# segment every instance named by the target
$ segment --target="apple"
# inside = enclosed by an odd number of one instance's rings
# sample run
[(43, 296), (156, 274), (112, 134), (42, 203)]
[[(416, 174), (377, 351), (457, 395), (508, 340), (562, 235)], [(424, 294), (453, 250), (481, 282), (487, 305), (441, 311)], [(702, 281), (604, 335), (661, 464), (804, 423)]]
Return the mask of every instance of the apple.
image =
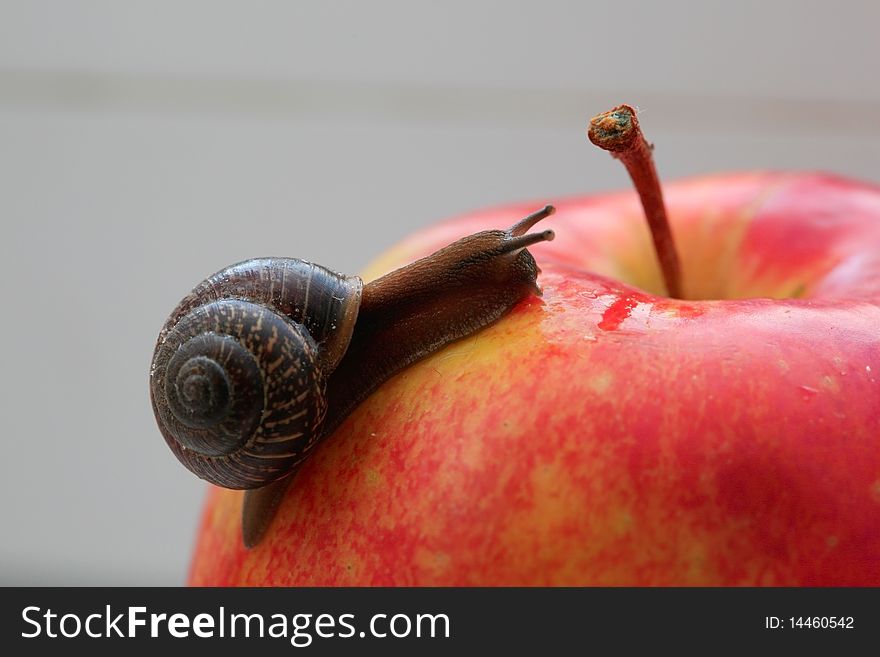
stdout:
[[(540, 267), (543, 296), (527, 298), (500, 322), (415, 364), (384, 384), (315, 450), (296, 476), (266, 537), (251, 551), (241, 545), (241, 492), (210, 488), (188, 582), (200, 585), (880, 585), (880, 187), (821, 173), (749, 172), (698, 178), (667, 184), (663, 191), (680, 261), (680, 298), (669, 298), (636, 193), (626, 192), (554, 201), (556, 240), (530, 247)], [(531, 202), (476, 212), (422, 231), (387, 252), (364, 273), (368, 280), (437, 249), (466, 234), (508, 223), (542, 203)]]
[[(618, 585), (880, 585), (880, 188), (823, 174), (747, 173), (696, 179), (667, 185), (664, 192), (682, 260), (685, 300), (667, 299), (634, 193), (559, 200), (552, 223), (558, 239), (531, 248), (542, 269), (543, 297), (526, 300), (501, 322), (414, 365), (385, 384), (306, 462), (286, 495), (272, 529), (257, 549), (242, 548), (240, 532), (241, 493), (212, 487), (205, 509), (189, 581), (197, 585)], [(432, 251), (460, 236), (522, 216), (535, 202), (472, 214), (419, 233), (386, 254), (365, 273), (369, 279)]]

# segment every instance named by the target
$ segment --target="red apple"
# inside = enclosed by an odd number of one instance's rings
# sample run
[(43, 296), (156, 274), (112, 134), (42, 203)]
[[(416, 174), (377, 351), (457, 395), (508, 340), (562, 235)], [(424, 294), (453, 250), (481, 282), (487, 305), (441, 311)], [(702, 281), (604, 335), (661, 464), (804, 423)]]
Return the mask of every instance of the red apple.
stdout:
[[(633, 192), (558, 201), (550, 223), (558, 239), (531, 248), (542, 270), (543, 298), (527, 298), (500, 322), (408, 368), (381, 387), (304, 463), (264, 541), (251, 551), (241, 546), (240, 493), (213, 487), (207, 500), (189, 579), (199, 585), (880, 585), (880, 188), (823, 174), (747, 173), (682, 181), (665, 187), (669, 217), (680, 252), (684, 301), (667, 298), (637, 197)], [(369, 279), (475, 231), (508, 224), (537, 205), (529, 203), (475, 213), (421, 232), (387, 253), (366, 273)]]

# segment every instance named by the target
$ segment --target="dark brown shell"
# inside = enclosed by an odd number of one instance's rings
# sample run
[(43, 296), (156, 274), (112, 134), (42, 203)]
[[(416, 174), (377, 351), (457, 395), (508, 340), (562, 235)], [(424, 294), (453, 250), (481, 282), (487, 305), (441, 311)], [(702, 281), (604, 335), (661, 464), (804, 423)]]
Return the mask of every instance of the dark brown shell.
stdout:
[(151, 397), (156, 418), (166, 442), (181, 462), (201, 478), (228, 488), (258, 488), (286, 475), (321, 436), (326, 408), (325, 382), (347, 349), (358, 311), (363, 284), (359, 278), (342, 276), (316, 265), (295, 259), (268, 258), (246, 261), (219, 271), (199, 285), (179, 304), (160, 332), (151, 367)]

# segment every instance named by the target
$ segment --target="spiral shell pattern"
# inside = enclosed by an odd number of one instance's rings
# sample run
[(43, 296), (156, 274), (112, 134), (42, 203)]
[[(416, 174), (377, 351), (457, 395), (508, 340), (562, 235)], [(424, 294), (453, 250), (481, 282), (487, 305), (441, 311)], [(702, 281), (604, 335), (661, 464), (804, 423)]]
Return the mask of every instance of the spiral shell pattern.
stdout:
[(362, 283), (360, 279), (343, 277), (301, 260), (263, 259), (233, 266), (210, 277), (183, 300), (161, 331), (151, 367), (151, 396), (155, 414), (165, 441), (181, 462), (201, 478), (227, 488), (258, 488), (284, 476), (320, 438), (326, 410), (325, 380), (345, 349), (357, 311)]

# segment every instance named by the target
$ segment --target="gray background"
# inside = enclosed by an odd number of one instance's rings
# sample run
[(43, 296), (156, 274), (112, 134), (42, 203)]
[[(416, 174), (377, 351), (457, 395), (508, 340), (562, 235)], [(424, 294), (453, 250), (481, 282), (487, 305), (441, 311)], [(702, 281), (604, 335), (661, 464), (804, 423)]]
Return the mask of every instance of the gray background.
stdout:
[(402, 236), (449, 215), (502, 201), (555, 198), (627, 185), (622, 168), (588, 145), (582, 133), (588, 116), (624, 101), (638, 106), (665, 177), (744, 168), (821, 168), (876, 180), (880, 177), (879, 3), (875, 2), (501, 2), (390, 2), (42, 1), (0, 2), (0, 258), (2, 294), (2, 460), (3, 525), (0, 546), (0, 584), (176, 584), (184, 581), (204, 486), (177, 464), (157, 433), (148, 401), (147, 372), (156, 334), (167, 313), (192, 284), (227, 263), (262, 254), (298, 256), (353, 273)]

